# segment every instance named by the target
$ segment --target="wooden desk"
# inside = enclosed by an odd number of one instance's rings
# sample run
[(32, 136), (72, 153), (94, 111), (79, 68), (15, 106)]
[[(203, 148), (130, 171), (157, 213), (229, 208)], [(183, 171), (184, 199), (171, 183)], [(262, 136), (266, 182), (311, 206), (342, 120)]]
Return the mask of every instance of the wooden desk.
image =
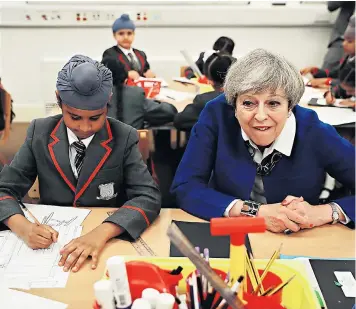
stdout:
[[(274, 250), (283, 242), (282, 254), (294, 255), (307, 255), (328, 258), (336, 258), (340, 257), (349, 258), (355, 258), (355, 232), (341, 225), (333, 226), (329, 225), (323, 227), (301, 232), (287, 236), (280, 234), (274, 234), (267, 232), (263, 234), (251, 234), (250, 237), (252, 247), (256, 258), (270, 258)], [(100, 257), (98, 268), (94, 271), (90, 269), (90, 265), (88, 261), (78, 273), (72, 273), (65, 289), (32, 289), (30, 293), (69, 304), (68, 309), (75, 309), (92, 308), (92, 303), (94, 298), (93, 289), (93, 284), (102, 277), (105, 268), (106, 260), (113, 255), (137, 255), (136, 251), (129, 242), (118, 240), (111, 240), (106, 246)], [(165, 233), (171, 221), (171, 220), (190, 221), (196, 222), (201, 220), (194, 217), (178, 209), (163, 209), (160, 216), (154, 223), (142, 236), (142, 237), (158, 256), (169, 256), (169, 240)], [(84, 222), (83, 234), (88, 232), (101, 223), (107, 216), (107, 211), (113, 211), (113, 208), (92, 208), (92, 211)]]

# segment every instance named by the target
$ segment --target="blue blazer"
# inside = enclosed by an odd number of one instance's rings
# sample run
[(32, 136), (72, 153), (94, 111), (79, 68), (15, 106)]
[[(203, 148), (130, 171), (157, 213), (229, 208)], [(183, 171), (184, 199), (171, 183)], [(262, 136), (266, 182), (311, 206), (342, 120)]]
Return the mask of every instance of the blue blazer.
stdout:
[[(187, 148), (179, 166), (172, 185), (172, 192), (176, 195), (179, 206), (193, 215), (206, 219), (223, 216), (225, 209), (235, 199), (249, 200), (256, 174), (256, 166), (249, 153), (241, 134), (241, 128), (235, 116), (233, 107), (227, 104), (224, 93), (208, 103), (202, 112), (197, 124), (193, 127)], [(291, 157), (284, 156), (276, 165), (270, 174), (263, 178), (266, 199), (268, 203), (281, 203), (287, 195), (301, 196), (312, 205), (317, 205), (324, 182), (326, 172), (343, 184), (354, 191), (355, 187), (355, 149), (353, 145), (339, 135), (333, 127), (320, 121), (314, 111), (297, 106), (293, 110), (296, 120), (297, 127)], [(354, 228), (355, 212), (355, 196), (348, 196), (340, 199), (335, 200), (352, 220), (349, 226)]]

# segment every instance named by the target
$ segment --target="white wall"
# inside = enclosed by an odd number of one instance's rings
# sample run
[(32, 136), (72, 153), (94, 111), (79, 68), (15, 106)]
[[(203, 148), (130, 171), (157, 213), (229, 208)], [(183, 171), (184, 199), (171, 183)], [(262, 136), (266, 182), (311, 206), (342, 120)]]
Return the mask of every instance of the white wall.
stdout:
[[(54, 92), (57, 72), (71, 56), (78, 52), (100, 60), (104, 50), (114, 44), (110, 27), (105, 28), (0, 28), (0, 63), (3, 82), (7, 89), (12, 93), (15, 103), (14, 107), (17, 115), (17, 121), (25, 121), (44, 115), (44, 104), (54, 99)], [(137, 28), (135, 47), (144, 50), (147, 54), (153, 70), (159, 75), (167, 79), (179, 75), (179, 66), (186, 65), (179, 51), (183, 48), (187, 49), (192, 55), (197, 55), (205, 49), (210, 48), (217, 37), (224, 35), (233, 38), (236, 44), (235, 52), (240, 55), (259, 47), (265, 48), (283, 55), (298, 67), (309, 65), (320, 65), (326, 50), (331, 28), (326, 26), (304, 26), (278, 27), (238, 26), (226, 28), (210, 26), (212, 27), (169, 27)]]

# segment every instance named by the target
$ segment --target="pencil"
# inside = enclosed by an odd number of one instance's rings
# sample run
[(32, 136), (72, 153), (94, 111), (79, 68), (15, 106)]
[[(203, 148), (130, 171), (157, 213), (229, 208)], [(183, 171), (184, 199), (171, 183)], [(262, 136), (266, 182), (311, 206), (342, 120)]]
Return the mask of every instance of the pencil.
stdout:
[(281, 244), (278, 250), (275, 251), (272, 256), (264, 270), (261, 276), (261, 281), (263, 281), (263, 280), (266, 276), (270, 268), (277, 257), (279, 258), (281, 249), (283, 244)]
[(195, 272), (193, 272), (192, 277), (193, 294), (194, 302), (194, 307), (191, 307), (195, 309), (199, 309), (199, 301), (198, 290), (197, 281), (197, 277)]
[[(245, 258), (244, 261), (244, 277), (247, 278), (247, 262)], [(246, 280), (242, 282), (243, 286), (243, 292), (246, 293), (247, 293), (247, 280)]]
[[(238, 279), (231, 288), (231, 292), (232, 291), (237, 294), (242, 281), (243, 281), (244, 277), (245, 276), (240, 276)], [(226, 301), (224, 300), (222, 300), (219, 305), (218, 308), (222, 307), (223, 309), (226, 304)]]
[(247, 263), (247, 272), (250, 279), (251, 285), (252, 285), (252, 289), (253, 291), (257, 288), (258, 284), (257, 279), (252, 269), (252, 264), (251, 266), (250, 261), (246, 254), (245, 259)]
[[(205, 295), (207, 293), (208, 289), (208, 282), (205, 276), (202, 276), (203, 293)], [(208, 248), (204, 248), (203, 253), (204, 259), (207, 263), (208, 265), (210, 264), (209, 259), (209, 250)]]
[(253, 272), (254, 272), (258, 286), (257, 286), (256, 290), (253, 291), (253, 293), (258, 293), (260, 289), (262, 294), (263, 292), (264, 294), (264, 290), (262, 280), (259, 275), (259, 273), (254, 263), (254, 261), (253, 257), (248, 250), (247, 252)]
[(200, 301), (200, 303), (202, 303), (204, 299), (203, 293), (203, 289), (201, 276), (199, 273), (196, 277), (197, 283), (198, 293)]
[(195, 309), (195, 300), (193, 288), (193, 280), (190, 276), (189, 281), (189, 287), (190, 287), (189, 292), (190, 298), (189, 296), (190, 300), (190, 307), (193, 309)]
[[(221, 295), (211, 308), (212, 309), (217, 309), (220, 304), (224, 299)], [(224, 281), (225, 283), (229, 283), (230, 279), (230, 277), (229, 273), (228, 273)]]
[(34, 220), (37, 225), (41, 225), (41, 224), (37, 219), (26, 206), (21, 200), (18, 200), (19, 203), (23, 210), (27, 212), (32, 219)]
[(261, 293), (261, 296), (265, 296), (276, 287), (274, 286), (269, 287), (262, 295)]
[(267, 296), (272, 295), (273, 295), (279, 291), (292, 281), (296, 275), (293, 275), (292, 277), (283, 283), (282, 283), (274, 289), (267, 294), (266, 294)]
[(203, 309), (211, 309), (211, 307), (212, 305), (217, 292), (216, 291), (211, 285), (209, 287), (207, 296), (203, 304)]

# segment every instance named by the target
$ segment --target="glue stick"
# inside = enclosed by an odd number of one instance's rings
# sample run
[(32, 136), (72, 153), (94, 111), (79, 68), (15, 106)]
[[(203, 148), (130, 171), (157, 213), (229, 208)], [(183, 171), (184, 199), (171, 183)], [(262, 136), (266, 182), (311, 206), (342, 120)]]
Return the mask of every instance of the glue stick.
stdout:
[(101, 309), (115, 309), (114, 299), (112, 285), (110, 281), (108, 280), (99, 280), (101, 281), (97, 281), (94, 285), (94, 292), (97, 304), (99, 305)]
[(161, 293), (157, 298), (156, 309), (172, 309), (175, 303), (175, 299), (174, 296), (168, 293)]
[(113, 287), (114, 295), (116, 302), (116, 307), (120, 309), (125, 309), (130, 307), (132, 303), (131, 295), (129, 285), (126, 267), (125, 261), (122, 256), (114, 256), (109, 258), (106, 263), (111, 283)]
[(151, 288), (147, 288), (142, 291), (142, 298), (148, 301), (153, 309), (157, 308), (156, 307), (157, 299), (160, 294), (156, 289)]
[(131, 309), (152, 309), (152, 308), (148, 300), (141, 298), (137, 299), (133, 302)]

